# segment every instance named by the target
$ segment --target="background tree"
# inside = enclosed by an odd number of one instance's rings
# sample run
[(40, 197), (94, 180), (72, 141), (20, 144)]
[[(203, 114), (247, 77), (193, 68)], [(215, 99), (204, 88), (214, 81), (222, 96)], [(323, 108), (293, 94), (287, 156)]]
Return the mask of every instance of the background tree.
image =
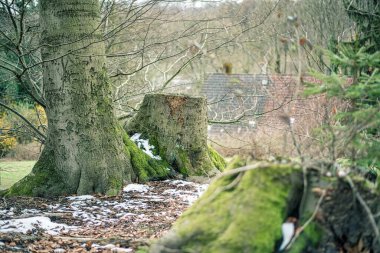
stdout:
[(338, 98), (346, 107), (341, 109), (335, 117), (332, 125), (330, 124), (323, 126), (324, 140), (328, 143), (330, 158), (334, 164), (337, 158), (349, 159), (345, 162), (353, 168), (357, 168), (366, 170), (380, 167), (379, 157), (380, 147), (379, 131), (380, 127), (380, 87), (378, 84), (380, 80), (380, 43), (377, 31), (379, 28), (378, 24), (379, 18), (379, 3), (376, 1), (343, 1), (347, 9), (345, 10), (355, 23), (357, 28), (357, 35), (353, 41), (338, 44), (337, 49), (337, 53), (329, 52), (328, 55), (331, 62), (342, 73), (347, 75), (343, 78), (334, 73), (330, 76), (323, 75), (315, 73), (318, 79), (322, 80), (323, 86), (313, 85), (308, 91), (309, 94), (324, 93), (331, 98)]
[(353, 1), (343, 0), (345, 6), (347, 11), (348, 16), (356, 23), (357, 27), (357, 31), (355, 43), (359, 47), (363, 46), (367, 46), (367, 50), (372, 53), (380, 50), (380, 5), (379, 1), (375, 0), (366, 0), (362, 1), (354, 0)]

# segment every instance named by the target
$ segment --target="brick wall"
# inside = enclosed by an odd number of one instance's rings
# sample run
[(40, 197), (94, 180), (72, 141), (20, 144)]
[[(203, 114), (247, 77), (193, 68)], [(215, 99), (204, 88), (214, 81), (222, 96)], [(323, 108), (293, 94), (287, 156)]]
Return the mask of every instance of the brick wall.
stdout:
[[(333, 114), (337, 105), (336, 101), (330, 100), (323, 95), (318, 95), (307, 97), (303, 96), (303, 86), (301, 82), (306, 82), (319, 83), (320, 81), (312, 77), (304, 77), (299, 81), (297, 76), (283, 75), (271, 75), (266, 77), (268, 78), (268, 85), (257, 87), (262, 83), (254, 85), (256, 91), (265, 96), (264, 103), (261, 109), (255, 111), (262, 116), (249, 117), (239, 124), (229, 125), (222, 125), (212, 126), (208, 133), (211, 140), (217, 142), (223, 146), (230, 145), (239, 152), (239, 147), (244, 147), (248, 150), (257, 150), (251, 152), (257, 152), (261, 149), (260, 153), (277, 153), (282, 154), (286, 153), (294, 154), (294, 146), (290, 134), (290, 123), (297, 140), (301, 143), (305, 144), (311, 137), (313, 129), (319, 126)], [(219, 90), (223, 89), (219, 85)], [(218, 109), (223, 111), (223, 107)], [(230, 144), (235, 141), (234, 145)]]

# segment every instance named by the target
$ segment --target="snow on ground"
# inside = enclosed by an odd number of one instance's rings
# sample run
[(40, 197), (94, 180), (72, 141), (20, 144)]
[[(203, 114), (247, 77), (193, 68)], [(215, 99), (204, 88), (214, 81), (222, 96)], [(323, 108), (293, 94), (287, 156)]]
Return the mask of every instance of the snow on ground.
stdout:
[(144, 192), (148, 192), (149, 190), (149, 186), (140, 184), (129, 184), (123, 188), (123, 191), (126, 192), (140, 192), (140, 193)]
[(62, 232), (66, 232), (71, 229), (77, 228), (73, 226), (68, 226), (64, 224), (59, 224), (51, 221), (49, 217), (37, 216), (35, 217), (16, 219), (4, 220), (0, 220), (0, 233), (16, 232), (27, 233), (31, 233), (35, 230), (42, 229), (47, 233), (52, 235), (56, 235)]
[(194, 188), (190, 191), (182, 190), (169, 189), (164, 191), (163, 194), (168, 194), (181, 199), (185, 202), (186, 202), (190, 205), (194, 203), (208, 187), (208, 184), (194, 184), (196, 183), (180, 180), (167, 180), (164, 182), (167, 182), (172, 185), (183, 186), (188, 186), (190, 185)]
[(161, 160), (162, 159), (160, 156), (156, 155), (153, 154), (154, 146), (149, 144), (149, 140), (145, 139), (141, 139), (141, 133), (136, 133), (131, 137), (130, 138), (131, 140), (136, 143), (137, 146), (145, 153), (152, 158), (157, 160)]
[[(9, 201), (9, 203), (0, 203), (0, 242), (2, 241), (1, 233), (6, 234), (12, 232), (35, 234), (42, 232), (52, 235), (92, 236), (97, 237), (111, 236), (112, 233), (127, 234), (135, 239), (145, 237), (159, 236), (170, 227), (180, 214), (200, 196), (206, 189), (208, 185), (178, 180), (168, 180), (157, 182), (150, 182), (146, 185), (138, 184), (130, 184), (125, 186), (120, 196), (113, 197), (85, 195), (81, 196), (72, 196), (53, 201), (35, 198), (28, 201), (23, 198), (18, 199), (27, 203), (22, 205), (16, 201)], [(134, 252), (127, 247), (116, 252)], [(99, 250), (104, 246), (98, 246)]]
[(94, 199), (95, 197), (91, 195), (82, 195), (80, 196), (72, 196), (66, 197), (70, 200), (81, 201), (85, 200)]

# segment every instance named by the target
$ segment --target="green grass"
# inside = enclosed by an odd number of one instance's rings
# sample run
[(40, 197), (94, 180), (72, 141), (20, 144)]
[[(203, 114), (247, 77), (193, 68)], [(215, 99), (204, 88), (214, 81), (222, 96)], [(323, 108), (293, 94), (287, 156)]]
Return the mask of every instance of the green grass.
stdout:
[(21, 179), (29, 173), (36, 162), (37, 161), (0, 161), (0, 190), (3, 190), (8, 188)]

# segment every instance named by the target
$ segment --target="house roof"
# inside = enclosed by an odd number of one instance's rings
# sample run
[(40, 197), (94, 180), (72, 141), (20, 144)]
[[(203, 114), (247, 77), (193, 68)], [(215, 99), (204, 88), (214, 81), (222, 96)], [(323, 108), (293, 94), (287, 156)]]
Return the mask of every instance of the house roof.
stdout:
[(233, 74), (229, 75), (221, 73), (215, 73), (209, 75), (202, 89), (202, 93), (208, 97), (212, 97), (220, 95), (224, 95), (231, 92), (237, 94), (249, 95), (258, 92), (258, 90), (262, 90), (262, 87), (269, 84), (269, 80), (267, 75), (260, 74), (256, 75), (248, 74)]
[[(298, 85), (298, 81), (316, 83), (320, 83), (320, 81), (311, 76), (302, 76), (300, 81), (298, 76), (286, 75), (245, 74), (231, 74), (215, 73), (209, 75), (202, 88), (202, 94), (206, 96), (208, 101), (208, 113), (209, 121), (213, 122), (212, 131), (218, 130), (239, 129), (249, 130), (261, 125), (281, 126), (284, 124), (281, 117), (284, 113), (289, 114), (293, 117), (297, 115), (304, 117), (309, 114), (315, 113), (314, 107), (318, 106), (320, 102), (317, 98), (304, 98), (297, 95), (303, 88)], [(233, 122), (239, 124), (223, 124), (214, 122)], [(297, 121), (302, 120), (297, 117)]]
[[(246, 117), (258, 115), (262, 113), (264, 109), (267, 96), (266, 95), (266, 91), (270, 84), (270, 81), (267, 75), (259, 74), (255, 75), (251, 74), (233, 74), (229, 75), (221, 73), (215, 73), (209, 75), (202, 88), (202, 94), (206, 96), (208, 100), (208, 112), (209, 120), (214, 121), (219, 121), (224, 122), (233, 121), (244, 115)], [(253, 127), (256, 125), (250, 120), (242, 121), (240, 125), (244, 125)], [(228, 125), (224, 125), (225, 128)]]

